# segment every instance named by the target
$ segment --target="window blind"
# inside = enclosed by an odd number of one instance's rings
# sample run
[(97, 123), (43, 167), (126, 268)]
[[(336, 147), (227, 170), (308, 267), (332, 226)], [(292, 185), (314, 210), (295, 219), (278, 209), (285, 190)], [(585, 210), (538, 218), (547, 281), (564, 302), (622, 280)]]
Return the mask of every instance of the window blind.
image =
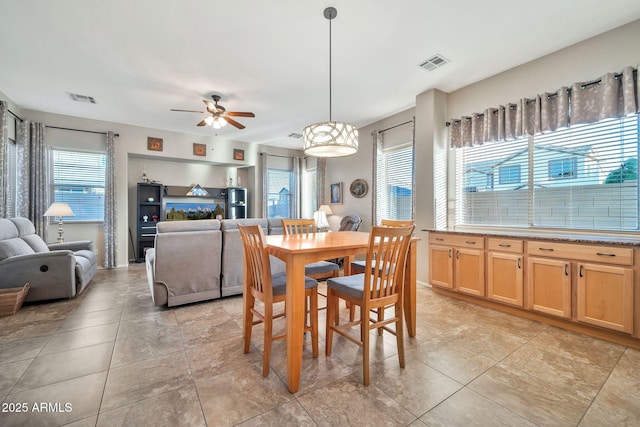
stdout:
[(267, 184), (268, 194), (267, 198), (268, 208), (267, 213), (269, 218), (288, 218), (292, 217), (291, 210), (293, 208), (292, 203), (293, 174), (292, 170), (274, 169), (269, 168), (267, 172)]
[(377, 174), (376, 178), (377, 186), (376, 210), (377, 214), (376, 225), (383, 219), (406, 220), (412, 220), (413, 188), (413, 146), (411, 144), (385, 150), (377, 156)]
[(466, 148), (457, 151), (456, 220), (457, 224), (472, 225), (558, 228), (584, 230), (602, 230), (635, 231), (639, 230), (638, 163), (638, 115), (616, 119), (610, 119), (517, 140)]
[(73, 217), (65, 218), (65, 222), (77, 222), (104, 221), (104, 199), (106, 155), (101, 153), (95, 153), (53, 150), (54, 188), (54, 201), (68, 203), (74, 213)]

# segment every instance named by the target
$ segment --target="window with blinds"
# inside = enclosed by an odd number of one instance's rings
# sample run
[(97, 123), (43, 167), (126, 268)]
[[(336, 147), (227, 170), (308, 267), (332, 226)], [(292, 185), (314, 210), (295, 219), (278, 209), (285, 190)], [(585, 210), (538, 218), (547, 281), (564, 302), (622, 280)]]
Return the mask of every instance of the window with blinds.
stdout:
[(590, 230), (639, 231), (638, 144), (638, 115), (617, 119), (604, 120), (595, 124), (582, 125), (524, 139), (464, 148), (457, 151), (456, 220), (458, 224), (475, 225), (556, 228)]
[(104, 218), (104, 203), (106, 158), (106, 154), (57, 150), (53, 150), (54, 201), (68, 203), (74, 213), (73, 217), (65, 217), (65, 222), (101, 222)]
[(267, 201), (268, 204), (267, 211), (268, 218), (289, 218), (293, 217), (292, 212), (293, 206), (292, 202), (293, 192), (293, 181), (294, 177), (293, 171), (289, 170), (268, 168), (267, 173), (267, 192), (268, 190)]
[(377, 156), (376, 183), (376, 225), (383, 219), (404, 220), (411, 220), (413, 211), (413, 145), (409, 144), (385, 150)]

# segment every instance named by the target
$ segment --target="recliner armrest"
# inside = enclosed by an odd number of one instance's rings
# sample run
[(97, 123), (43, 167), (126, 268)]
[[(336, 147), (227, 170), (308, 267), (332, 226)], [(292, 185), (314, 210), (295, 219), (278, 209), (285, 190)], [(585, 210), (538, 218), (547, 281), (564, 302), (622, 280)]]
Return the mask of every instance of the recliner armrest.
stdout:
[(0, 261), (0, 277), (2, 277), (2, 287), (16, 287), (23, 286), (26, 282), (30, 283), (30, 289), (25, 301), (34, 301), (61, 298), (69, 298), (76, 295), (75, 267), (76, 261), (72, 251), (65, 250), (57, 251), (31, 254), (11, 257)]
[(81, 250), (88, 250), (93, 251), (93, 242), (89, 240), (82, 240), (78, 241), (59, 243), (51, 243), (47, 245), (51, 251), (64, 250), (76, 251)]

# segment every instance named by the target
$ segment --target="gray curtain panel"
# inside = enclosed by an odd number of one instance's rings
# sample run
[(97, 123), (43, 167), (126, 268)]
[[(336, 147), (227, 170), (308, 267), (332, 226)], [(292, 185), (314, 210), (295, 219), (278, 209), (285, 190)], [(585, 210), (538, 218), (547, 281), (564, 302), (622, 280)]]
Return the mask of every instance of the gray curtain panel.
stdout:
[(6, 218), (8, 213), (7, 211), (8, 203), (7, 195), (9, 190), (8, 185), (8, 160), (7, 156), (8, 140), (8, 104), (4, 101), (0, 101), (0, 170), (2, 171), (0, 174), (0, 217)]
[(116, 193), (115, 170), (115, 153), (114, 140), (115, 136), (113, 132), (107, 132), (107, 149), (105, 177), (104, 221), (104, 231), (105, 235), (104, 250), (104, 267), (108, 269), (118, 266), (116, 257), (117, 251), (117, 206), (115, 202)]
[(378, 216), (377, 207), (377, 200), (378, 194), (377, 190), (378, 186), (377, 177), (377, 162), (378, 156), (382, 154), (382, 132), (375, 130), (372, 133), (372, 137), (373, 141), (372, 146), (372, 176), (371, 180), (372, 184), (371, 186), (372, 200), (372, 212), (371, 217), (372, 227), (378, 223), (377, 214)]
[(326, 166), (326, 158), (322, 158), (318, 157), (317, 160), (316, 171), (317, 175), (316, 179), (317, 181), (316, 185), (317, 203), (318, 206), (315, 207), (316, 211), (321, 205), (327, 204), (325, 202), (325, 188)]
[(14, 215), (27, 218), (29, 217), (30, 190), (29, 159), (29, 122), (23, 121), (17, 124), (16, 133), (16, 170), (17, 174), (16, 181), (16, 211)]
[(268, 181), (267, 177), (268, 173), (268, 155), (265, 153), (260, 153), (260, 174), (262, 186), (262, 218), (268, 218)]
[(603, 119), (620, 117), (640, 112), (640, 102), (638, 98), (639, 79), (637, 70), (630, 66), (617, 73), (608, 73), (598, 79), (587, 82), (575, 82), (570, 89), (563, 87), (552, 93), (544, 93), (532, 98), (524, 98), (509, 104), (452, 120), (450, 126), (450, 144), (452, 148), (480, 145), (486, 142), (497, 142), (535, 135), (578, 124), (593, 123)]
[(292, 191), (293, 215), (294, 218), (301, 218), (301, 190), (302, 170), (302, 163), (304, 159), (301, 157), (293, 157), (292, 159), (293, 165), (292, 165), (294, 176), (294, 182)]
[(49, 218), (43, 216), (50, 204), (50, 183), (52, 182), (51, 169), (50, 149), (45, 143), (45, 126), (41, 123), (29, 123), (29, 173), (26, 178), (30, 177), (29, 188), (29, 218), (33, 223), (36, 229), (37, 234), (46, 239)]

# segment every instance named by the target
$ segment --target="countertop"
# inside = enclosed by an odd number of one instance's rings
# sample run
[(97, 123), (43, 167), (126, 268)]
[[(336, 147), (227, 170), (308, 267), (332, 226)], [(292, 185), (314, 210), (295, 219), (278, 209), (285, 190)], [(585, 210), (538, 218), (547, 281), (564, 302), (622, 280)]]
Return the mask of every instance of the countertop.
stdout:
[(623, 236), (620, 235), (592, 234), (567, 233), (546, 231), (524, 230), (445, 230), (423, 229), (420, 231), (439, 233), (443, 233), (479, 236), (524, 239), (531, 239), (573, 243), (599, 244), (612, 245), (640, 246), (640, 233), (636, 236), (627, 235)]

